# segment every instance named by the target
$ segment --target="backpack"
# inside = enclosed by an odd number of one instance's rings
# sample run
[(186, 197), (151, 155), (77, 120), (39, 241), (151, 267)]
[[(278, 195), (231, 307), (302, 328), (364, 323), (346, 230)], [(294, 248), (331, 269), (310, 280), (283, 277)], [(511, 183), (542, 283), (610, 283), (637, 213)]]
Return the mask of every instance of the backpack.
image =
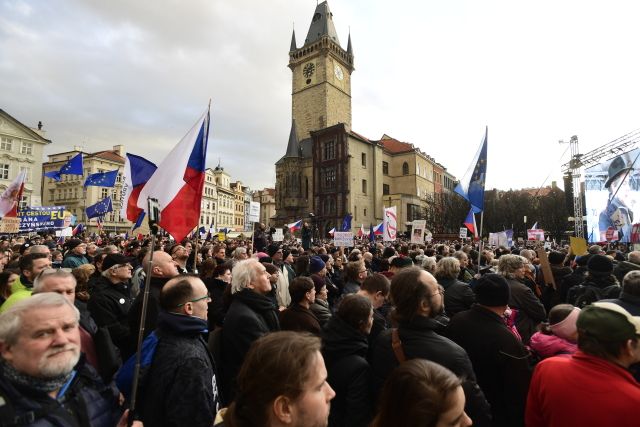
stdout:
[[(118, 371), (116, 375), (115, 381), (118, 388), (125, 398), (128, 403), (131, 397), (136, 363), (136, 353), (127, 360)], [(159, 338), (154, 331), (144, 339), (141, 349), (140, 370), (139, 385), (139, 389), (143, 384), (154, 357), (159, 342)]]
[(618, 284), (608, 286), (604, 288), (599, 288), (590, 284), (584, 285), (581, 284), (570, 288), (567, 295), (567, 302), (579, 308), (583, 308), (586, 306), (603, 299), (618, 298), (621, 288)]

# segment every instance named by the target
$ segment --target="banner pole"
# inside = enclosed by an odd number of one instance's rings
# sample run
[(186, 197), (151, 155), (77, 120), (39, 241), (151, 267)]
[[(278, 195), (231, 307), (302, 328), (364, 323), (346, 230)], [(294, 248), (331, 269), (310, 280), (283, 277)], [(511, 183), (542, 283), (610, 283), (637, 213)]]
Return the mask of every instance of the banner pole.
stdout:
[(479, 235), (479, 247), (478, 254), (479, 252), (478, 259), (478, 274), (480, 271), (480, 265), (483, 247), (482, 231), (483, 227), (483, 217), (484, 211), (481, 211), (480, 227), (478, 237)]

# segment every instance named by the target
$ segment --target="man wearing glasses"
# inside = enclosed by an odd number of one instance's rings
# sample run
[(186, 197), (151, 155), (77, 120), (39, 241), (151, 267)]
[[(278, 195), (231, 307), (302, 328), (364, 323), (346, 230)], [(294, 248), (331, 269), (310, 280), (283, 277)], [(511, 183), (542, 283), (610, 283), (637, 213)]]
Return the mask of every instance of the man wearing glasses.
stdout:
[(102, 276), (95, 283), (93, 292), (88, 304), (88, 308), (97, 325), (108, 329), (114, 344), (120, 349), (123, 359), (129, 356), (134, 351), (129, 329), (128, 316), (132, 301), (130, 293), (130, 281), (132, 274), (132, 268), (126, 257), (118, 253), (114, 253), (106, 256), (102, 264)]
[(158, 342), (153, 361), (142, 383), (139, 411), (140, 417), (145, 425), (159, 426), (186, 425), (194, 427), (211, 425), (218, 409), (218, 398), (217, 383), (214, 371), (215, 366), (202, 334), (207, 331), (207, 316), (208, 304), (211, 300), (205, 285), (197, 276), (186, 275), (174, 278), (165, 285), (160, 294), (160, 310), (156, 331)]

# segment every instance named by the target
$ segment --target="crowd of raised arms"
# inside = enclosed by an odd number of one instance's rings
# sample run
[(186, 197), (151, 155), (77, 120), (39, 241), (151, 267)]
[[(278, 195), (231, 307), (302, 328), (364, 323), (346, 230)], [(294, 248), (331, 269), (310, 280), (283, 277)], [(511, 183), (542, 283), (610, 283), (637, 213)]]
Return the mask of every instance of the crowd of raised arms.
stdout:
[(73, 237), (63, 242), (52, 236), (0, 239), (0, 426), (221, 426), (234, 427), (295, 426), (300, 427), (465, 426), (544, 427), (634, 425), (640, 403), (640, 345), (640, 252), (591, 246), (586, 255), (574, 256), (569, 246), (492, 248), (458, 242), (357, 241), (352, 248), (335, 247), (331, 240), (287, 239), (277, 243), (259, 229), (254, 239), (231, 239), (224, 241), (107, 238)]

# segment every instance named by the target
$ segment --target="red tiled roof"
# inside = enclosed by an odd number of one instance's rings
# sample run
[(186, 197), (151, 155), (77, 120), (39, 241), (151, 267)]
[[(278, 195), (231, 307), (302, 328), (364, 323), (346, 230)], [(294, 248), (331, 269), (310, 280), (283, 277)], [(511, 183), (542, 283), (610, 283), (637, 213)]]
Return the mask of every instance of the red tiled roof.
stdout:
[(101, 151), (93, 153), (89, 153), (86, 157), (94, 157), (101, 158), (107, 160), (121, 163), (125, 163), (125, 159), (112, 150), (103, 150), (105, 151)]
[(415, 149), (412, 144), (407, 143), (399, 141), (386, 135), (384, 135), (380, 142), (389, 153), (395, 154), (414, 151)]

